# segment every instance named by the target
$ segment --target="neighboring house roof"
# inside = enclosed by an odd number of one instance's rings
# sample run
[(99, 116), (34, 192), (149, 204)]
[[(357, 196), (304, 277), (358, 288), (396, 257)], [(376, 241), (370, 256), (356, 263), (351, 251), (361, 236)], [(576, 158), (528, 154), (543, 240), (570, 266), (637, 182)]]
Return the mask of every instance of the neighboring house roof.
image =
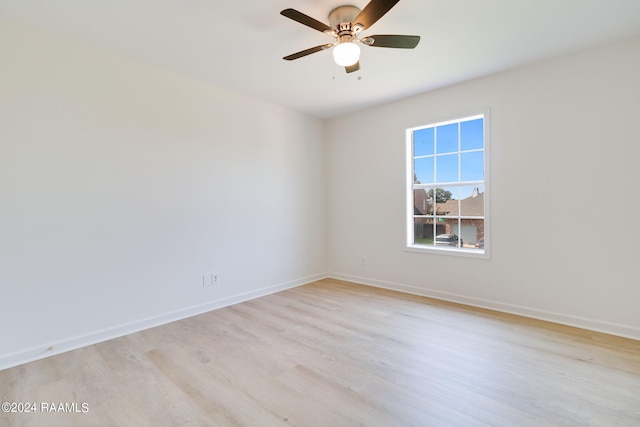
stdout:
[(458, 202), (458, 200), (449, 200), (444, 203), (436, 203), (436, 214), (439, 215), (450, 215), (453, 210), (457, 210)]
[(449, 211), (449, 215), (453, 215), (458, 216), (459, 214), (462, 216), (484, 216), (484, 193), (479, 193), (479, 192), (475, 194), (464, 199), (460, 200), (460, 211), (458, 211), (458, 207), (457, 202), (453, 210)]

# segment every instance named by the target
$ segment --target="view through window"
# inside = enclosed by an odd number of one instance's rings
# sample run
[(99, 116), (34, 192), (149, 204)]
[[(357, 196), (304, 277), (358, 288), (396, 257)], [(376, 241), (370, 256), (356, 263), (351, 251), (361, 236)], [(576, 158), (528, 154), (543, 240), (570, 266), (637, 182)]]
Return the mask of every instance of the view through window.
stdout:
[(411, 129), (407, 131), (408, 210), (407, 227), (407, 247), (418, 249), (433, 249), (484, 254), (488, 236), (486, 234), (486, 186), (485, 182), (486, 142), (486, 114), (472, 116)]

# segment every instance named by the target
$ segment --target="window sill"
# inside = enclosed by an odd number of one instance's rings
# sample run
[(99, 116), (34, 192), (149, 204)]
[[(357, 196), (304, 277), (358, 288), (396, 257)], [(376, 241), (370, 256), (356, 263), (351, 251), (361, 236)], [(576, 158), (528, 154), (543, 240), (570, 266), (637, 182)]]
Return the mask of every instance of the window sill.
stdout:
[(424, 245), (405, 245), (405, 251), (410, 252), (415, 252), (429, 254), (462, 257), (480, 259), (490, 259), (489, 252), (486, 248), (482, 249), (443, 247), (436, 247)]

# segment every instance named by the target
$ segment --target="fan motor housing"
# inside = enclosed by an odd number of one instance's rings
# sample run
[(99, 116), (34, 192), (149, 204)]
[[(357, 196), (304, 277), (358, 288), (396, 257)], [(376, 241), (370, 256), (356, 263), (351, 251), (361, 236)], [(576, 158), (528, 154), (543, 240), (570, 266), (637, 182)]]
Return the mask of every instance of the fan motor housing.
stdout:
[(341, 28), (341, 24), (348, 24), (350, 30), (351, 25), (360, 12), (360, 9), (355, 6), (347, 5), (345, 6), (340, 6), (333, 9), (329, 14), (329, 18), (330, 26), (334, 28), (339, 32), (346, 30), (346, 28)]

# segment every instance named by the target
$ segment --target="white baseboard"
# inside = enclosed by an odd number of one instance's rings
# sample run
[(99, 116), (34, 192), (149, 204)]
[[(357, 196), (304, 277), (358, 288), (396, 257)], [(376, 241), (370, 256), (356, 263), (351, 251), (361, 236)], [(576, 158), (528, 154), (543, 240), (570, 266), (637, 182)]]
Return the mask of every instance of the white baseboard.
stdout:
[(640, 328), (621, 324), (569, 315), (528, 307), (461, 295), (429, 289), (419, 288), (414, 286), (382, 281), (375, 279), (340, 273), (330, 272), (328, 276), (332, 278), (385, 289), (393, 290), (425, 297), (477, 307), (521, 316), (580, 328), (636, 340), (640, 340)]
[(186, 318), (271, 294), (329, 277), (326, 273), (321, 273), (235, 295), (174, 311), (97, 331), (82, 335), (67, 338), (53, 343), (49, 343), (8, 354), (0, 355), (0, 370), (9, 368), (40, 359), (126, 335)]

